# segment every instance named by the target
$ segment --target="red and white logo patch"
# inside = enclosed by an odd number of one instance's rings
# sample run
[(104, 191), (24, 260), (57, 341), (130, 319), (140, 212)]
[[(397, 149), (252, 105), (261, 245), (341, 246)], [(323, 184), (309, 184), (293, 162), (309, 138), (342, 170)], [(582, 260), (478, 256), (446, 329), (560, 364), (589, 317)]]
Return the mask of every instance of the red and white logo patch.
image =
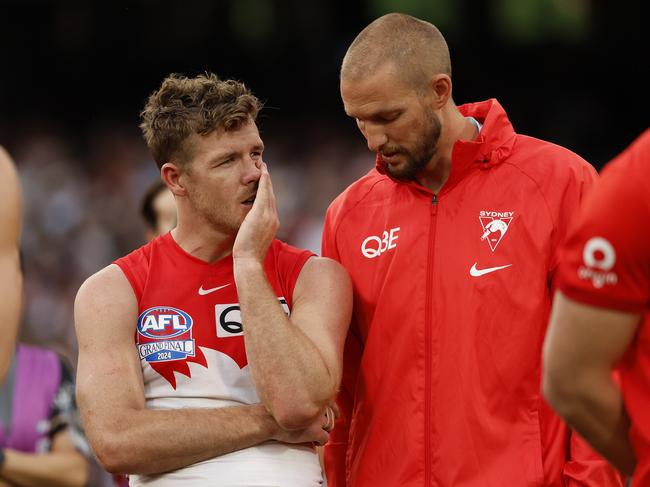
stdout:
[(583, 260), (584, 264), (578, 268), (578, 275), (581, 280), (590, 280), (595, 288), (601, 288), (606, 285), (616, 285), (618, 282), (618, 276), (612, 269), (616, 262), (616, 252), (612, 244), (605, 238), (597, 236), (587, 240), (583, 249)]
[(487, 241), (493, 253), (507, 232), (514, 215), (514, 212), (508, 211), (504, 212), (490, 211), (480, 211), (479, 218), (483, 231), (481, 238), (482, 241)]

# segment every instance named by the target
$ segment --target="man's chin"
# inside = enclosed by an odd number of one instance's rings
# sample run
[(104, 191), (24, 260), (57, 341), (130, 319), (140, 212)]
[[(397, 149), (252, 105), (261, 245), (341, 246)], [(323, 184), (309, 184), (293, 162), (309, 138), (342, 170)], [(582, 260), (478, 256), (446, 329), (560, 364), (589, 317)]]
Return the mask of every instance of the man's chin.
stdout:
[(415, 175), (412, 167), (408, 163), (404, 162), (403, 163), (391, 165), (387, 164), (385, 165), (385, 169), (388, 174), (393, 178), (397, 180), (404, 181), (409, 181), (414, 179)]

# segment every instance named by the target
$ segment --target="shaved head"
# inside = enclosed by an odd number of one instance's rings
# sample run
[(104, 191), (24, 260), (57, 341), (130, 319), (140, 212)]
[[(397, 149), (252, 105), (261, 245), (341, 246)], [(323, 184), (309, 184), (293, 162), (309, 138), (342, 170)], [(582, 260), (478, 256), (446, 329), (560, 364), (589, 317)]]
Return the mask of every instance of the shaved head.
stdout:
[(391, 13), (378, 18), (370, 24), (357, 36), (348, 49), (341, 66), (341, 80), (354, 81), (362, 79), (375, 71), (385, 63), (392, 63), (405, 81), (411, 83), (417, 88), (423, 88), (434, 75), (439, 74), (451, 75), (451, 64), (448, 48), (444, 37), (434, 25), (405, 14)]

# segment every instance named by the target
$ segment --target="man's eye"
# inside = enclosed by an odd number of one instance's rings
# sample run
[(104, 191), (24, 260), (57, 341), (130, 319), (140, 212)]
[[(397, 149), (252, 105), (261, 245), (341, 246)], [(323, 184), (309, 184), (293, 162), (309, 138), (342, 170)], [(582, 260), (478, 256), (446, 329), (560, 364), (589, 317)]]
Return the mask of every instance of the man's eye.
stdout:
[(377, 118), (379, 122), (385, 122), (383, 123), (391, 122), (397, 119), (399, 115), (399, 113), (392, 113), (390, 114), (382, 115), (378, 117)]

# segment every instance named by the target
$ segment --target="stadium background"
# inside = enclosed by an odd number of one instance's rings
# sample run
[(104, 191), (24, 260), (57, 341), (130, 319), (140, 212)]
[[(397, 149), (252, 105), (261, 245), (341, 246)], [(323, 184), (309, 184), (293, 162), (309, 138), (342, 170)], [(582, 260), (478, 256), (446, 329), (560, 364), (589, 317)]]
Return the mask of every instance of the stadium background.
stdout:
[(648, 126), (648, 94), (647, 25), (639, 10), (644, 2), (600, 2), (593, 0), (194, 0), (176, 1), (0, 0), (0, 141), (16, 159), (24, 187), (25, 213), (23, 241), (26, 269), (23, 335), (26, 340), (53, 346), (73, 359), (75, 352), (71, 310), (76, 289), (87, 276), (143, 243), (143, 224), (137, 211), (143, 190), (158, 175), (138, 131), (138, 114), (146, 97), (170, 71), (194, 75), (206, 70), (244, 80), (266, 104), (260, 123), (281, 212), (281, 237), (296, 245), (318, 250), (323, 216), (328, 203), (345, 186), (372, 167), (373, 160), (353, 122), (344, 116), (338, 92), (338, 66), (348, 44), (371, 19), (390, 11), (408, 12), (437, 24), (448, 39), (452, 56), (455, 100), (458, 104), (493, 97), (501, 100), (517, 131), (565, 145), (599, 167)]

